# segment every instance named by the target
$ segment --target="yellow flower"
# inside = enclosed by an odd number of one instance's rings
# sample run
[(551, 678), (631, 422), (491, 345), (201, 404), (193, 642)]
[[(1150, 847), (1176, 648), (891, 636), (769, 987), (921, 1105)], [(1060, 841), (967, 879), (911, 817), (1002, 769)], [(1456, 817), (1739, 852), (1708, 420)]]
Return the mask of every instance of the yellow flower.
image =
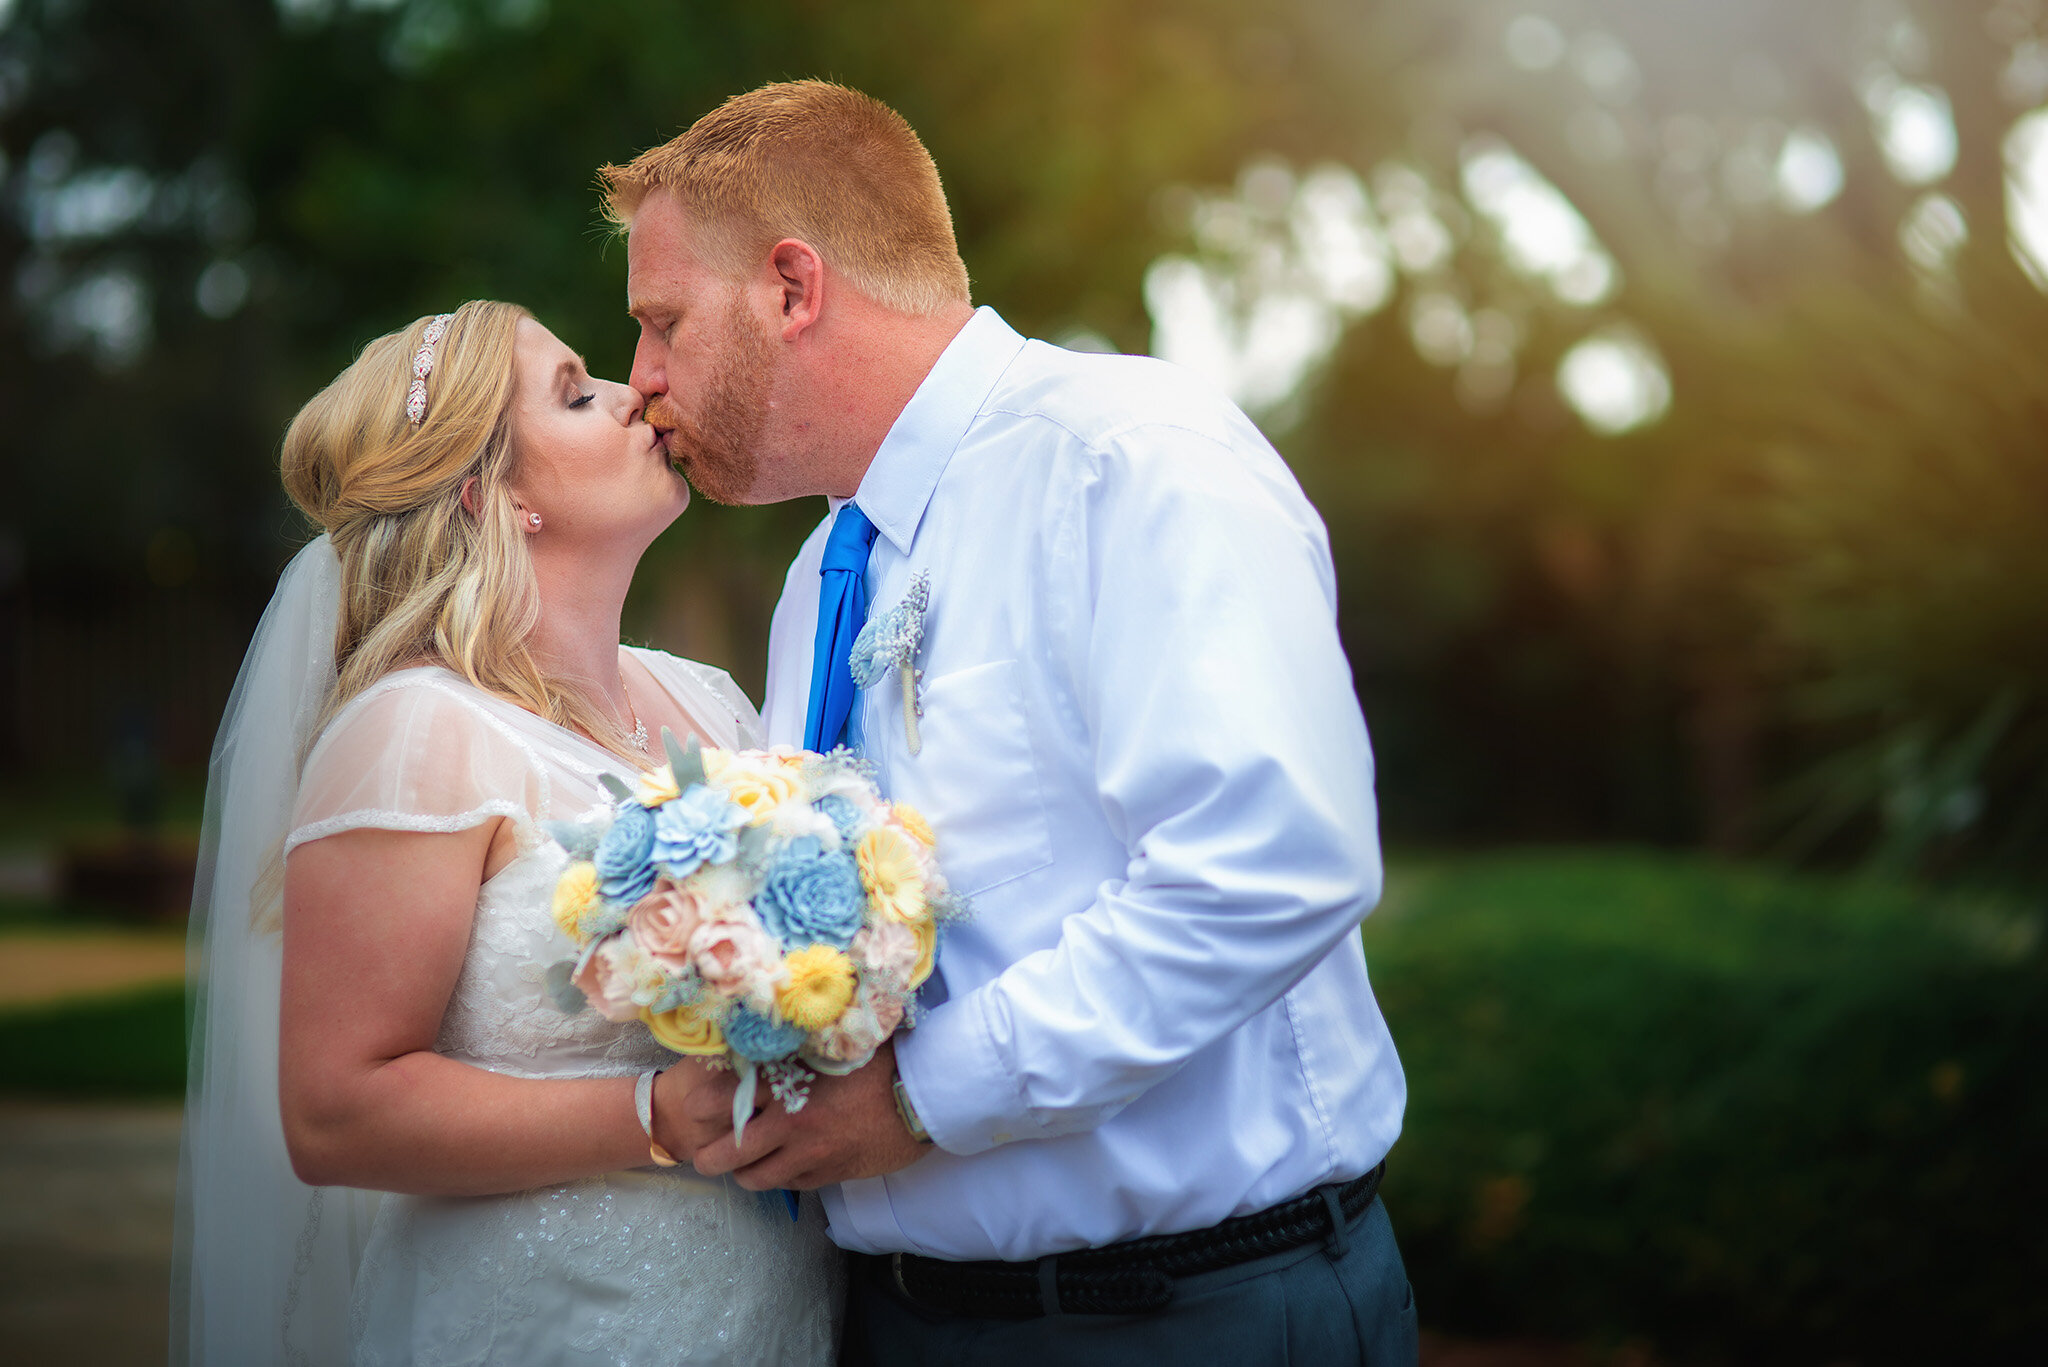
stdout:
[(906, 803), (895, 803), (891, 809), (892, 817), (906, 832), (928, 848), (936, 847), (936, 835), (920, 811)]
[(784, 962), (786, 981), (777, 989), (776, 1004), (785, 1020), (807, 1031), (819, 1029), (839, 1020), (854, 997), (856, 981), (855, 968), (847, 955), (829, 945), (815, 944), (789, 954)]
[(552, 913), (557, 926), (567, 935), (579, 941), (583, 938), (579, 929), (581, 918), (595, 905), (601, 881), (593, 863), (578, 861), (570, 865), (561, 876), (554, 891)]
[(927, 917), (911, 926), (919, 947), (919, 956), (910, 973), (909, 986), (914, 989), (927, 980), (933, 971), (937, 946), (938, 930), (936, 919)]
[[(800, 787), (798, 770), (771, 759), (766, 762), (744, 759), (721, 752), (705, 751), (707, 777), (726, 790), (732, 801), (748, 812), (750, 824), (758, 824), (770, 817), (778, 806), (796, 796)], [(719, 755), (715, 764), (710, 756)]]
[(864, 885), (876, 910), (889, 918), (907, 924), (929, 919), (920, 853), (916, 844), (902, 832), (887, 826), (878, 826), (864, 835), (855, 850), (855, 859)]
[(642, 1008), (641, 1015), (659, 1044), (677, 1053), (702, 1056), (717, 1055), (725, 1053), (725, 1042), (716, 1021), (693, 1006), (684, 1005), (658, 1014)]
[(680, 788), (673, 774), (672, 766), (665, 764), (652, 771), (644, 773), (640, 776), (635, 797), (643, 806), (654, 808), (680, 796)]

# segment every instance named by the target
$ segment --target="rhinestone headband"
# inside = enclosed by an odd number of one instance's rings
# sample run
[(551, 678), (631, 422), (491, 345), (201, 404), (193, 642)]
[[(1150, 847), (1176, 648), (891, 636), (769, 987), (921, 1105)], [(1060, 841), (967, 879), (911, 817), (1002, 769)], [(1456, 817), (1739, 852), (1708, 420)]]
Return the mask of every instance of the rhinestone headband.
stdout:
[(426, 410), (426, 380), (434, 368), (436, 347), (443, 337), (452, 314), (443, 314), (435, 317), (427, 324), (421, 344), (413, 357), (411, 383), (406, 404), (406, 411), (411, 424), (418, 427), (423, 421)]

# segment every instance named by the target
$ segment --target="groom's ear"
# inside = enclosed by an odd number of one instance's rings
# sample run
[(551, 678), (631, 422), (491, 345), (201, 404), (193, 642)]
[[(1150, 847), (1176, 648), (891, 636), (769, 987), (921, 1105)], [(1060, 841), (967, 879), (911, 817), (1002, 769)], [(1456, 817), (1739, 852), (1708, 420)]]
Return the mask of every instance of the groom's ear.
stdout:
[(805, 330), (816, 323), (821, 315), (824, 292), (824, 265), (818, 252), (809, 244), (797, 239), (784, 239), (771, 250), (771, 261), (780, 284), (781, 334), (785, 341), (794, 341)]

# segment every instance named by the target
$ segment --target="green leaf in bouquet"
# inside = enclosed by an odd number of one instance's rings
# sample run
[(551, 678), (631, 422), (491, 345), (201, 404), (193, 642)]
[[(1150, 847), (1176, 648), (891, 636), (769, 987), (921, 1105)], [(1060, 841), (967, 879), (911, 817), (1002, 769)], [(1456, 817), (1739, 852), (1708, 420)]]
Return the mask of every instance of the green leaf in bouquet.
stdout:
[(686, 977), (680, 976), (668, 980), (662, 987), (660, 991), (647, 1005), (651, 1012), (658, 1014), (694, 1004), (702, 999), (704, 989), (701, 980), (693, 972)]
[(693, 784), (705, 783), (707, 779), (702, 757), (700, 740), (692, 735), (686, 744), (679, 745), (669, 728), (664, 726), (660, 732), (678, 791), (685, 791)]
[(596, 822), (553, 820), (539, 822), (542, 831), (564, 849), (572, 859), (587, 860), (592, 857), (606, 830), (606, 824)]
[(616, 774), (606, 772), (599, 775), (599, 782), (614, 798), (620, 801), (632, 800), (635, 796), (635, 789)]
[(738, 832), (736, 861), (743, 870), (757, 872), (765, 866), (775, 838), (772, 828), (765, 824), (745, 826)]
[(593, 940), (600, 940), (625, 928), (631, 908), (613, 903), (604, 902), (584, 913), (580, 922), (581, 931)]
[(576, 1016), (588, 1008), (587, 995), (572, 981), (578, 965), (574, 960), (563, 960), (550, 965), (546, 971), (544, 982), (546, 994), (551, 1004), (565, 1015)]

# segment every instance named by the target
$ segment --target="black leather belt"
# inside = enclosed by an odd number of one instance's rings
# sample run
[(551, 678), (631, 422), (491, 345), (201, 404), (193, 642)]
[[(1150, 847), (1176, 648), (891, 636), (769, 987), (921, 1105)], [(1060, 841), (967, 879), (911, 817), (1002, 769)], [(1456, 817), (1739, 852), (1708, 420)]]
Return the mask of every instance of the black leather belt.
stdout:
[(1385, 1163), (1347, 1184), (1322, 1187), (1262, 1212), (1228, 1219), (1207, 1229), (1135, 1239), (1097, 1249), (1087, 1249), (1026, 1262), (941, 1260), (903, 1253), (888, 1255), (886, 1274), (896, 1293), (925, 1310), (978, 1318), (1025, 1319), (1054, 1313), (1130, 1315), (1157, 1312), (1173, 1301), (1175, 1279), (1228, 1268), (1327, 1238), (1359, 1216), (1376, 1197)]

